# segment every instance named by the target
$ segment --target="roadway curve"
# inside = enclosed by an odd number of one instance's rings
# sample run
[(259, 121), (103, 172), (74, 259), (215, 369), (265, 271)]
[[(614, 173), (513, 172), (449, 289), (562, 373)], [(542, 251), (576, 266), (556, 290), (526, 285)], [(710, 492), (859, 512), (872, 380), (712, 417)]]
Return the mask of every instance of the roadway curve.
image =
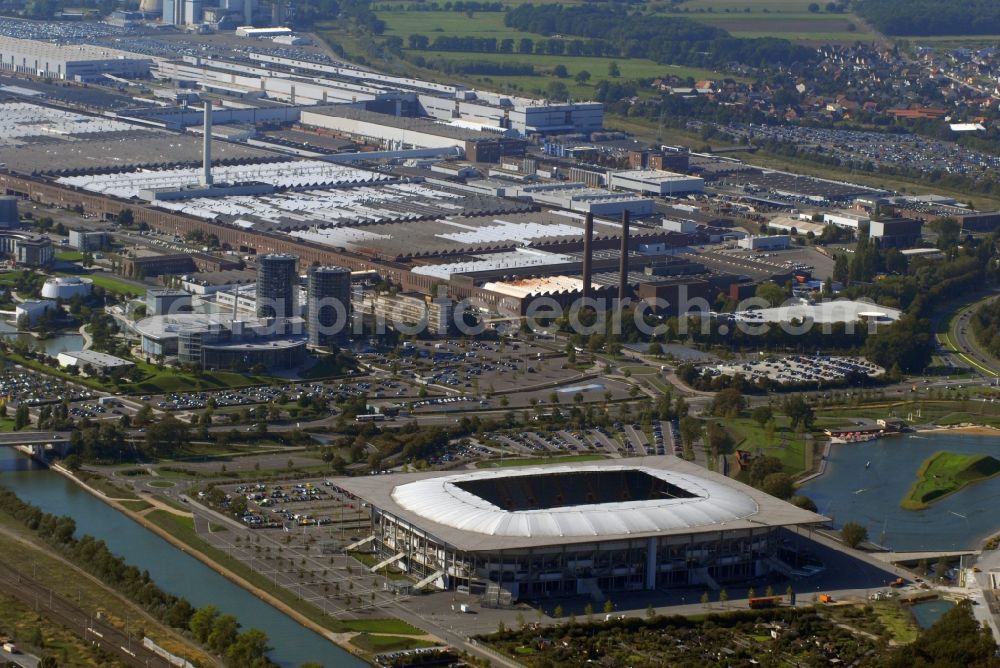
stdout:
[(981, 306), (998, 298), (997, 294), (991, 294), (983, 299), (960, 307), (954, 314), (950, 321), (946, 332), (938, 332), (936, 336), (941, 351), (949, 353), (954, 357), (969, 365), (981, 374), (990, 378), (1000, 377), (1000, 361), (984, 351), (975, 339), (970, 322), (973, 315)]

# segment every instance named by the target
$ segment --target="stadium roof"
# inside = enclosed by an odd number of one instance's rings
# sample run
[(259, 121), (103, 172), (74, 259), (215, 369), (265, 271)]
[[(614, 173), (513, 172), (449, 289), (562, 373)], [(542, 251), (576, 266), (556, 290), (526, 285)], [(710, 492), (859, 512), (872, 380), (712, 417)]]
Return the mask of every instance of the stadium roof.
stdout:
[(419, 527), (461, 550), (479, 551), (530, 547), (814, 523), (827, 519), (675, 457), (659, 456), (549, 466), (455, 473), (430, 472), (337, 480), (339, 485), (377, 507)]

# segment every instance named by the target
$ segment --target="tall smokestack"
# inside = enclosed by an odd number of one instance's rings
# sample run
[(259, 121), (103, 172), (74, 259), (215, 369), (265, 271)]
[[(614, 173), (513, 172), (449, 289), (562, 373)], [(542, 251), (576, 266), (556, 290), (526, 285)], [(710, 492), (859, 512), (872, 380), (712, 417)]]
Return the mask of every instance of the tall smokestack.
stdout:
[(619, 304), (623, 304), (626, 294), (628, 284), (629, 262), (629, 211), (625, 210), (622, 214), (621, 223), (622, 227), (621, 232), (620, 267), (620, 273), (618, 295)]
[(213, 182), (211, 169), (212, 165), (211, 149), (212, 137), (212, 101), (206, 100), (204, 105), (203, 140), (203, 164), (202, 185), (207, 186), (211, 186)]
[(582, 294), (585, 305), (591, 294), (592, 272), (592, 248), (593, 226), (593, 213), (587, 213), (585, 221), (583, 255), (583, 290)]

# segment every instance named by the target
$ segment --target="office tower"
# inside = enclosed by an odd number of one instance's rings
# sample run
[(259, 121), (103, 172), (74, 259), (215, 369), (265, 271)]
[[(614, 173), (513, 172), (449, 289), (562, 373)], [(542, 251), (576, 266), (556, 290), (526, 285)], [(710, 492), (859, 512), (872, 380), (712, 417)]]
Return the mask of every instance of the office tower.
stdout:
[(256, 309), (257, 317), (287, 319), (298, 315), (298, 290), (297, 257), (286, 254), (269, 254), (261, 256), (258, 260), (258, 271), (256, 291)]
[(351, 271), (347, 268), (334, 266), (314, 266), (309, 269), (307, 284), (307, 333), (310, 346), (326, 346), (346, 338), (350, 328)]

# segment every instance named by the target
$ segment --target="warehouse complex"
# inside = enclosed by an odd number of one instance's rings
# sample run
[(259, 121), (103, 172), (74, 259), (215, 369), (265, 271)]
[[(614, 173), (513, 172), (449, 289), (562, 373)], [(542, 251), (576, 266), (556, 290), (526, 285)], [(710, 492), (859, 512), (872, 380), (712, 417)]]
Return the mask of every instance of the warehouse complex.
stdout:
[(780, 567), (777, 529), (821, 522), (827, 519), (675, 457), (660, 456), (538, 467), (455, 473), (444, 471), (395, 475), (391, 487), (379, 476), (339, 479), (334, 482), (369, 505), (373, 547), (383, 566), (392, 563), (420, 581), (417, 586), (434, 585), (443, 589), (467, 589), (501, 601), (532, 597), (586, 594), (599, 599), (611, 592), (701, 585), (709, 586), (756, 577)]
[(0, 72), (8, 72), (83, 82), (99, 81), (105, 74), (141, 78), (149, 75), (152, 62), (150, 58), (120, 50), (84, 45), (64, 45), (0, 36)]

